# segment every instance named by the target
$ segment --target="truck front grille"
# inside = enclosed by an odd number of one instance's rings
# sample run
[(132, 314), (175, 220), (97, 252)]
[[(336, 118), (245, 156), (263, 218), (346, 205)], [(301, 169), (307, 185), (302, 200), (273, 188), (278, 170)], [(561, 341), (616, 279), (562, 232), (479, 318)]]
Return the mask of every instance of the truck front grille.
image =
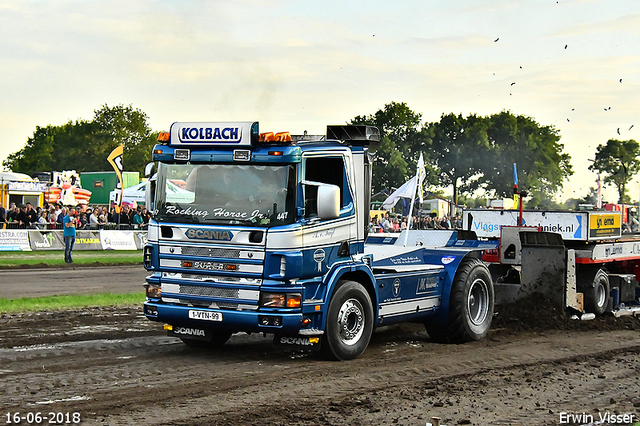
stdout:
[(235, 282), (239, 282), (241, 279), (241, 277), (226, 276), (222, 277), (214, 277), (210, 275), (190, 274), (183, 273), (181, 278), (188, 279), (204, 281), (210, 280), (214, 281)]
[(239, 295), (238, 289), (234, 289), (220, 288), (205, 286), (180, 285), (180, 295), (190, 295), (206, 297), (210, 297), (230, 299), (238, 299)]
[(187, 246), (182, 248), (182, 254), (185, 255), (207, 257), (230, 258), (236, 259), (240, 257), (240, 250), (236, 249), (223, 249), (219, 248), (197, 247), (193, 247)]

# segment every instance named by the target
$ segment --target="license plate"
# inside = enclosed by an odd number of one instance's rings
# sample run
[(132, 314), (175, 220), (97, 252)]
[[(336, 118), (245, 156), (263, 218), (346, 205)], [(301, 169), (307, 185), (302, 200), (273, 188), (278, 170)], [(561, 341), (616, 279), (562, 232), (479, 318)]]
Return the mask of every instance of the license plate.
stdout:
[(195, 319), (213, 321), (222, 321), (222, 313), (216, 312), (207, 311), (193, 310), (189, 310), (189, 319)]

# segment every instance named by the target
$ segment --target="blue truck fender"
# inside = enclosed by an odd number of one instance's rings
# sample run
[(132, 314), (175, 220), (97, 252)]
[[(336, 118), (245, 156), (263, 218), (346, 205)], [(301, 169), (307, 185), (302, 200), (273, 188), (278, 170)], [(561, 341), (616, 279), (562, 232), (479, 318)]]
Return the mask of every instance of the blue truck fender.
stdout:
[(438, 313), (434, 319), (437, 323), (444, 325), (448, 324), (449, 320), (449, 308), (451, 292), (455, 277), (459, 267), (463, 260), (467, 258), (478, 258), (478, 252), (474, 250), (460, 250), (424, 249), (424, 259), (426, 264), (438, 264), (443, 265), (446, 272), (442, 290), (442, 296), (441, 305)]
[[(358, 282), (366, 289), (370, 296), (374, 315), (373, 319), (374, 323), (378, 317), (378, 299), (375, 284), (376, 281), (371, 270), (366, 264), (359, 262), (355, 262), (349, 261), (335, 263), (327, 273), (323, 281), (326, 286), (326, 290), (324, 300), (323, 312), (327, 312), (328, 308), (337, 285), (342, 280), (350, 280)], [(322, 320), (321, 329), (325, 330), (327, 317), (324, 315)]]

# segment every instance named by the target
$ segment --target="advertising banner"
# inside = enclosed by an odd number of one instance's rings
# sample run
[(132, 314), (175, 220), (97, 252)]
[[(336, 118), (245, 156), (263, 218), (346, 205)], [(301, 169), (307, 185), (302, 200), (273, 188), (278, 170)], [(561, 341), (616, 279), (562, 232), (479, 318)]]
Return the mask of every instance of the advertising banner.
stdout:
[[(587, 212), (574, 212), (524, 211), (522, 225), (527, 226), (537, 227), (546, 232), (560, 233), (564, 241), (574, 240), (587, 241)], [(500, 229), (504, 226), (516, 226), (518, 222), (519, 211), (515, 210), (501, 210), (482, 209), (478, 210), (465, 210), (463, 217), (463, 229), (474, 231), (479, 238), (500, 238)]]
[(134, 231), (135, 237), (136, 248), (141, 250), (147, 242), (147, 232), (146, 230), (144, 231)]
[(74, 250), (102, 250), (102, 245), (100, 237), (100, 231), (96, 230), (81, 230), (77, 232), (76, 237), (74, 245)]
[(29, 243), (29, 236), (27, 230), (0, 230), (0, 251), (32, 251)]
[(30, 246), (32, 250), (64, 250), (65, 247), (62, 235), (62, 231), (50, 230), (51, 231), (43, 230), (28, 230)]
[(621, 237), (621, 212), (606, 212), (602, 213), (598, 212), (591, 212), (589, 220), (589, 236), (593, 238), (610, 237)]
[[(546, 232), (559, 233), (565, 241), (588, 241), (598, 239), (613, 239), (621, 237), (621, 212), (581, 211), (523, 211), (523, 226), (530, 226), (537, 227)], [(499, 238), (501, 226), (516, 226), (519, 213), (515, 210), (499, 210), (481, 209), (479, 210), (465, 210), (463, 217), (463, 228), (476, 232), (477, 237), (488, 238)]]
[(107, 250), (137, 250), (136, 242), (134, 236), (134, 231), (116, 231), (102, 230), (100, 233), (100, 237), (102, 249)]
[[(141, 250), (147, 242), (147, 231), (97, 230), (77, 230), (73, 250)], [(0, 230), (0, 251), (23, 251), (56, 250), (61, 251), (65, 249), (63, 231), (59, 230), (16, 230)]]

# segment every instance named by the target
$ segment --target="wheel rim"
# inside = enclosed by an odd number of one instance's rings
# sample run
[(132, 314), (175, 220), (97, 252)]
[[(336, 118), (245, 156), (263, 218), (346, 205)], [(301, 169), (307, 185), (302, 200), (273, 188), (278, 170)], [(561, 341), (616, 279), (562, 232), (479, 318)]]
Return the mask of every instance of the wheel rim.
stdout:
[(602, 307), (605, 305), (606, 301), (606, 292), (605, 285), (601, 282), (597, 284), (596, 289), (595, 295), (596, 303), (598, 307)]
[(471, 285), (467, 301), (467, 308), (470, 320), (476, 326), (481, 325), (484, 323), (487, 317), (489, 308), (489, 293), (487, 285), (485, 281), (481, 279), (476, 279)]
[(352, 345), (358, 342), (358, 341), (364, 332), (365, 324), (365, 318), (363, 306), (357, 299), (347, 299), (342, 305), (338, 313), (338, 323), (339, 331), (338, 335), (341, 342), (346, 345)]

